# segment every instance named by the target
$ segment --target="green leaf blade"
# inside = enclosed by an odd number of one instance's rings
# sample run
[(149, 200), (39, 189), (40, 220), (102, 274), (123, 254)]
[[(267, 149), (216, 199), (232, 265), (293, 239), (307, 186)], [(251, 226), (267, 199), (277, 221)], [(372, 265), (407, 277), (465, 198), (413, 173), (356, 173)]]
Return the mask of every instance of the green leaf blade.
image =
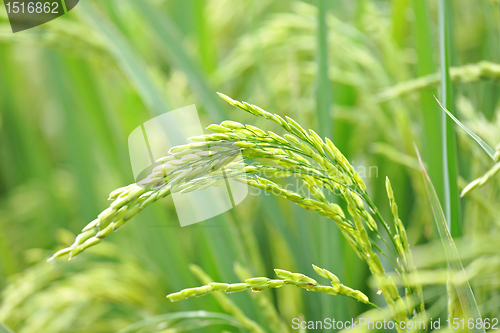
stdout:
[(496, 161), (495, 155), (496, 151), (480, 138), (480, 137), (470, 130), (463, 124), (449, 111), (445, 108), (439, 100), (435, 97), (436, 100), (440, 106), (452, 120), (464, 130), (470, 137), (474, 139), (493, 160), (494, 161)]
[[(465, 276), (465, 281), (460, 285), (454, 285), (459, 298), (462, 309), (465, 315), (476, 320), (482, 318), (471, 287), (466, 277), (466, 273), (458, 253), (456, 246), (448, 228), (445, 215), (439, 200), (432, 182), (429, 177), (419, 153), (418, 149), (415, 145), (415, 148), (424, 180), (426, 190), (437, 227), (447, 260), (450, 270), (451, 275), (459, 274)], [(477, 332), (485, 332), (484, 328), (479, 328), (475, 327), (470, 331)]]

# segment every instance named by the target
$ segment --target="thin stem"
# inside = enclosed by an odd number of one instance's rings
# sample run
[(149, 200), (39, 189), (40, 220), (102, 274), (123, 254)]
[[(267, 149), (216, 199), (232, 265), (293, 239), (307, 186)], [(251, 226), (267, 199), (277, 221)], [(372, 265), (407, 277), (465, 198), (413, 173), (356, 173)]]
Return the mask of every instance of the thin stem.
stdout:
[[(452, 236), (460, 236), (459, 215), (459, 200), (457, 180), (457, 168), (455, 140), (452, 123), (445, 113), (441, 113), (442, 117), (443, 169), (444, 167), (444, 203), (447, 226)], [(450, 0), (439, 0), (438, 4), (439, 22), (439, 33), (440, 41), (439, 45), (440, 57), (441, 89), (441, 96), (442, 104), (452, 113), (454, 113), (452, 90), (449, 72), (450, 62), (450, 45), (449, 12)]]

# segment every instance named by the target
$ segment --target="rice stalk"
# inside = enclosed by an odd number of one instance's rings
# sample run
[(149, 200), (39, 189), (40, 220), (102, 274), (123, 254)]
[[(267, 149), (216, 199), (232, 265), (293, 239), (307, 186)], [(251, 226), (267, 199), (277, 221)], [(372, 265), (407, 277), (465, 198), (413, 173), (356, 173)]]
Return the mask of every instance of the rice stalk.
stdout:
[(469, 183), (469, 184), (464, 187), (460, 195), (462, 198), (473, 190), (481, 187), (496, 176), (500, 171), (500, 162), (498, 162), (482, 176)]
[(230, 293), (243, 291), (249, 289), (254, 292), (258, 292), (269, 289), (277, 289), (287, 285), (292, 285), (296, 287), (305, 289), (309, 291), (321, 292), (330, 295), (344, 295), (363, 303), (368, 304), (378, 309), (376, 305), (370, 302), (368, 297), (359, 290), (354, 290), (342, 284), (334, 274), (326, 270), (313, 265), (313, 267), (318, 274), (323, 277), (331, 280), (331, 286), (321, 285), (315, 280), (301, 273), (293, 273), (285, 270), (275, 269), (275, 272), (279, 279), (270, 279), (266, 277), (258, 277), (246, 279), (244, 283), (236, 283), (232, 284), (224, 283), (217, 283), (213, 282), (203, 286), (195, 288), (188, 288), (176, 293), (169, 294), (167, 297), (170, 301), (174, 302), (193, 297), (203, 296), (217, 291), (220, 292)]
[[(369, 196), (365, 183), (345, 157), (328, 138), (323, 139), (312, 130), (307, 131), (291, 118), (283, 118), (248, 103), (236, 101), (224, 95), (219, 95), (229, 103), (259, 117), (276, 122), (288, 132), (282, 136), (272, 132), (266, 132), (252, 125), (245, 125), (232, 121), (227, 121), (207, 127), (215, 133), (191, 138), (192, 143), (171, 148), (168, 155), (158, 160), (159, 164), (143, 181), (113, 191), (110, 195), (112, 204), (83, 229), (71, 246), (58, 252), (49, 260), (68, 254), (70, 259), (92, 246), (97, 244), (112, 232), (118, 229), (151, 203), (172, 193), (185, 193), (225, 184), (226, 179), (231, 179), (282, 197), (308, 210), (314, 211), (333, 220), (358, 256), (366, 262), (396, 321), (408, 320), (407, 309), (391, 278), (387, 275), (376, 252), (387, 257), (398, 273), (404, 275), (412, 271), (408, 245), (403, 225), (396, 220), (396, 232), (392, 231)], [(266, 177), (287, 177), (293, 175), (300, 179), (311, 193), (309, 197), (284, 188)], [(345, 199), (351, 219), (347, 218), (340, 206), (329, 202), (324, 193), (324, 189)], [(237, 157), (240, 153), (247, 159), (267, 160), (275, 165), (254, 163), (243, 168)], [(386, 245), (385, 252), (370, 237), (366, 228)], [(386, 242), (380, 230), (380, 225), (390, 238), (391, 245)], [(408, 291), (420, 293), (418, 287), (410, 285)], [(231, 288), (243, 288), (242, 284)], [(312, 290), (324, 291), (319, 287)]]
[(418, 298), (418, 308), (415, 309), (412, 304), (408, 304), (409, 308), (414, 310), (416, 316), (419, 312), (425, 319), (425, 307), (422, 288), (421, 284), (414, 279), (413, 276), (418, 274), (413, 261), (413, 257), (410, 249), (405, 227), (399, 217), (398, 209), (391, 184), (389, 178), (386, 176), (386, 188), (392, 214), (393, 215), (396, 232), (395, 238), (398, 245), (399, 253), (398, 253), (402, 263), (402, 269), (405, 273), (400, 275), (405, 282), (406, 295), (410, 301), (414, 295)]
[[(467, 83), (490, 79), (496, 80), (500, 79), (500, 64), (487, 61), (481, 61), (475, 64), (470, 64), (457, 67), (452, 67), (449, 69), (450, 81), (454, 83)], [(377, 95), (377, 102), (383, 102), (401, 97), (405, 95), (425, 89), (436, 87), (440, 84), (441, 80), (440, 73), (433, 73), (414, 79), (399, 83), (391, 87), (385, 89)]]

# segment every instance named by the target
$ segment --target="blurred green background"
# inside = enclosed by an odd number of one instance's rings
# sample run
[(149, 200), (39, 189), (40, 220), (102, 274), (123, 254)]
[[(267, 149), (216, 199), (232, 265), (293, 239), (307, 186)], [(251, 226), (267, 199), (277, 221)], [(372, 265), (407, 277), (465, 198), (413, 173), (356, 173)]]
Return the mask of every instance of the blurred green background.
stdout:
[[(0, 320), (16, 332), (115, 332), (147, 319), (154, 323), (143, 332), (243, 332), (232, 316), (215, 316), (224, 311), (212, 295), (171, 304), (164, 296), (179, 289), (201, 285), (188, 268), (191, 263), (199, 265), (217, 282), (236, 282), (248, 276), (274, 276), (273, 267), (314, 275), (312, 263), (336, 273), (344, 284), (365, 292), (378, 303), (380, 297), (369, 286), (369, 270), (337, 233), (333, 224), (286, 201), (268, 195), (250, 196), (238, 207), (206, 222), (180, 228), (171, 198), (153, 205), (100, 245), (70, 261), (44, 262), (54, 251), (73, 242), (73, 237), (106, 207), (108, 192), (134, 181), (128, 155), (127, 137), (134, 128), (156, 115), (195, 103), (204, 125), (229, 119), (271, 130), (270, 124), (230, 107), (216, 96), (217, 91), (290, 117), (330, 138), (357, 168), (377, 167), (365, 180), (377, 205), (390, 214), (384, 185), (386, 175), (391, 178), (402, 218), (412, 244), (421, 246), (438, 239), (412, 143), (418, 144), (441, 196), (440, 110), (432, 95), (439, 96), (439, 77), (415, 78), (439, 72), (437, 2), (420, 0), (252, 1), (208, 0), (84, 0), (66, 16), (25, 32), (12, 34), (2, 5), (0, 11), (0, 291)], [(495, 1), (450, 0), (451, 58), (454, 108), (458, 118), (493, 147), (500, 141), (498, 102), (498, 67), (480, 61), (500, 63), (499, 7)], [(283, 332), (269, 320), (266, 304), (275, 307), (289, 329), (293, 318), (302, 316), (309, 321), (329, 317), (347, 320), (369, 309), (351, 299), (317, 294), (291, 288), (274, 291), (230, 295), (231, 300), (267, 331)], [(487, 243), (498, 235), (499, 197), (498, 179), (461, 200), (464, 244), (475, 238)], [(457, 130), (459, 187), (487, 171), (492, 162), (466, 134)], [(489, 315), (498, 317), (500, 300), (498, 273), (490, 272), (490, 280), (477, 282), (476, 296), (481, 308)], [(489, 248), (488, 256), (500, 255), (497, 250)], [(446, 297), (441, 289), (429, 295)], [(122, 332), (140, 332), (131, 328)]]

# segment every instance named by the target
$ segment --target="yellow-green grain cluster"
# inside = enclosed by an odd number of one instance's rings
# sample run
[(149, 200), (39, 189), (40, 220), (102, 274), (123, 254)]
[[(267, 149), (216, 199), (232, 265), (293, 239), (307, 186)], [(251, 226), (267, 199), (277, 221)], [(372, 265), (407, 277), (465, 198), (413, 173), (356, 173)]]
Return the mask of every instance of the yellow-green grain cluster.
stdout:
[[(413, 277), (418, 273), (413, 262), (413, 257), (410, 249), (405, 227), (399, 217), (398, 209), (391, 184), (389, 178), (386, 178), (386, 188), (396, 231), (394, 238), (396, 242), (396, 248), (401, 265), (401, 270), (400, 274), (405, 283), (406, 295), (408, 298), (408, 308), (415, 310), (415, 315), (420, 314), (424, 317), (425, 309), (425, 304), (424, 304), (422, 287), (419, 283), (415, 282)], [(412, 299), (415, 295), (416, 301)], [(417, 303), (416, 307), (412, 306)]]
[(275, 289), (280, 288), (286, 285), (291, 285), (311, 291), (320, 292), (331, 295), (344, 295), (352, 298), (367, 304), (371, 304), (367, 296), (358, 290), (354, 290), (340, 283), (333, 273), (313, 265), (314, 268), (319, 275), (331, 280), (331, 286), (321, 285), (315, 280), (301, 273), (293, 273), (289, 271), (278, 269), (274, 270), (279, 279), (272, 279), (265, 277), (258, 277), (246, 279), (244, 283), (238, 283), (230, 284), (213, 282), (203, 286), (195, 288), (188, 288), (176, 293), (169, 294), (167, 298), (173, 302), (183, 300), (192, 297), (203, 296), (213, 292), (219, 292), (230, 293), (243, 291), (248, 289), (254, 292), (258, 292), (269, 289)]
[[(487, 61), (482, 61), (476, 64), (470, 64), (458, 67), (450, 67), (450, 80), (453, 82), (458, 82), (462, 83), (475, 82), (484, 79), (492, 79), (496, 80), (500, 79), (500, 65), (498, 64)], [(427, 75), (408, 81), (399, 83), (392, 87), (386, 89), (378, 95), (378, 100), (381, 102), (394, 99), (413, 92), (433, 87), (438, 86), (440, 82), (440, 74), (437, 73)]]
[(470, 183), (466, 186), (464, 188), (461, 193), (461, 197), (465, 196), (466, 195), (476, 188), (482, 187), (484, 185), (496, 176), (500, 171), (500, 162), (497, 162), (495, 165), (482, 176), (476, 179)]
[[(207, 128), (214, 133), (191, 138), (191, 143), (171, 148), (168, 155), (160, 159), (150, 175), (140, 182), (114, 191), (110, 194), (111, 205), (86, 227), (71, 246), (56, 253), (53, 258), (67, 254), (72, 258), (87, 248), (98, 243), (151, 203), (172, 193), (185, 193), (225, 184), (228, 178), (285, 198), (306, 209), (332, 219), (360, 258), (366, 262), (396, 321), (407, 320), (408, 311), (392, 279), (388, 277), (379, 258), (380, 254), (387, 257), (404, 277), (414, 270), (404, 226), (397, 215), (397, 208), (392, 191), (388, 182), (388, 192), (394, 219), (394, 232), (384, 219), (368, 194), (365, 183), (346, 158), (328, 137), (323, 139), (312, 130), (307, 131), (291, 118), (270, 113), (254, 105), (237, 101), (220, 94), (229, 103), (252, 114), (279, 124), (287, 132), (281, 135), (252, 126), (230, 121), (211, 125)], [(250, 289), (258, 291), (290, 284), (313, 291), (318, 291), (330, 294), (343, 294), (367, 303), (365, 296), (344, 286), (337, 281), (330, 286), (323, 286), (306, 276), (299, 274), (279, 280), (263, 278), (248, 280), (244, 283), (232, 284), (211, 283), (199, 288), (190, 288), (168, 296), (170, 300), (177, 300), (219, 291), (228, 293)], [(291, 177), (299, 178), (308, 190), (308, 196), (285, 188), (269, 178)], [(339, 206), (328, 201), (325, 191), (341, 196), (347, 203), (348, 217)], [(408, 280), (407, 292), (421, 296), (420, 287)], [(325, 270), (317, 269), (320, 275), (330, 278), (334, 275)], [(386, 247), (383, 251), (371, 237), (376, 236)], [(381, 232), (382, 228), (387, 233), (389, 244)], [(240, 156), (253, 162), (245, 165)], [(277, 271), (283, 277), (286, 271)]]

